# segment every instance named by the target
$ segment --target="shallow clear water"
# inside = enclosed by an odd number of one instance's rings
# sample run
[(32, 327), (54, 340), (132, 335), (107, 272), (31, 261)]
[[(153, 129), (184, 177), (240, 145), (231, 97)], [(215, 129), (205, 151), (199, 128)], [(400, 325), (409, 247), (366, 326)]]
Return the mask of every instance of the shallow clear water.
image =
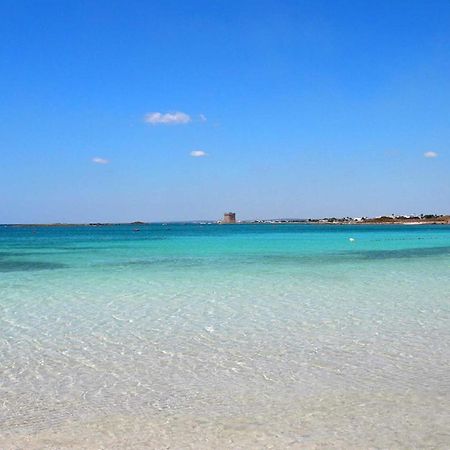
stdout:
[(164, 225), (52, 228), (0, 227), (0, 448), (237, 448), (331, 448), (450, 448), (450, 226), (188, 225)]

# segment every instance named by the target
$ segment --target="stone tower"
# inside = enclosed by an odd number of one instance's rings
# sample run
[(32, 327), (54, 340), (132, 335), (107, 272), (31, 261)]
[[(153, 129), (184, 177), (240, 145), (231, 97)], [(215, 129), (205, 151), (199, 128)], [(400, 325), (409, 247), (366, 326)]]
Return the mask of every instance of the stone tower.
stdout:
[(236, 214), (232, 212), (227, 212), (229, 213), (225, 213), (224, 216), (222, 223), (227, 224), (236, 223)]

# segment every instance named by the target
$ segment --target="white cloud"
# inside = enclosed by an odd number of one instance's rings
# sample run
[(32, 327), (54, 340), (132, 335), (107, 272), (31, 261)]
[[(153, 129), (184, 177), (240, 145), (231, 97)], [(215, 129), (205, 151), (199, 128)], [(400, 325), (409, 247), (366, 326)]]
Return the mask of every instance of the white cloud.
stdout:
[(156, 112), (150, 112), (145, 115), (144, 120), (147, 124), (148, 123), (152, 125), (167, 124), (165, 125), (174, 124), (186, 124), (192, 121), (191, 117), (187, 114), (182, 112), (170, 112), (166, 113)]
[(108, 164), (109, 162), (109, 160), (99, 157), (94, 157), (93, 159), (92, 157), (92, 162), (98, 164)]
[(204, 157), (208, 155), (207, 153), (201, 150), (195, 150), (190, 152), (190, 156), (195, 157)]
[(203, 114), (199, 114), (199, 118), (201, 122), (206, 122), (207, 120), (206, 116)]
[(438, 153), (433, 151), (427, 151), (429, 152), (425, 152), (424, 155), (425, 158), (434, 158), (438, 157)]

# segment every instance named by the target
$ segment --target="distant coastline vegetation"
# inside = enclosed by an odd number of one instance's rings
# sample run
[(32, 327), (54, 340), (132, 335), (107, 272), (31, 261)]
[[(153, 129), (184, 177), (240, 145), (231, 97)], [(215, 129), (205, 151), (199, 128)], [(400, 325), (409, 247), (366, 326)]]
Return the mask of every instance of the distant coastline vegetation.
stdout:
[[(405, 224), (410, 225), (414, 224), (445, 225), (450, 225), (450, 215), (434, 214), (406, 215), (397, 215), (393, 214), (374, 217), (333, 217), (300, 219), (294, 218), (247, 220), (238, 221), (237, 224), (326, 224), (330, 225), (335, 224), (340, 225), (349, 224), (353, 225), (360, 224)], [(124, 223), (105, 223), (101, 222), (83, 223), (58, 223), (36, 224), (4, 224), (4, 226), (19, 227), (100, 227), (116, 225), (130, 226), (137, 227), (150, 224), (163, 223), (161, 222), (153, 222), (135, 221)], [(194, 221), (188, 221), (170, 222), (181, 224), (195, 224), (204, 225), (221, 223), (218, 221)]]

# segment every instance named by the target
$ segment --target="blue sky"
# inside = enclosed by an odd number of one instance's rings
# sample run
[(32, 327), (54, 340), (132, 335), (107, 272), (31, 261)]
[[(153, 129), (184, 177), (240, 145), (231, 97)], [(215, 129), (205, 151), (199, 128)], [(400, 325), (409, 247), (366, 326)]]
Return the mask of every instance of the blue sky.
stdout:
[(239, 218), (354, 216), (397, 213), (450, 212), (450, 1), (184, 1), (37, 1), (4, 0), (0, 4), (0, 87), (0, 223), (218, 219), (225, 210), (237, 211)]

